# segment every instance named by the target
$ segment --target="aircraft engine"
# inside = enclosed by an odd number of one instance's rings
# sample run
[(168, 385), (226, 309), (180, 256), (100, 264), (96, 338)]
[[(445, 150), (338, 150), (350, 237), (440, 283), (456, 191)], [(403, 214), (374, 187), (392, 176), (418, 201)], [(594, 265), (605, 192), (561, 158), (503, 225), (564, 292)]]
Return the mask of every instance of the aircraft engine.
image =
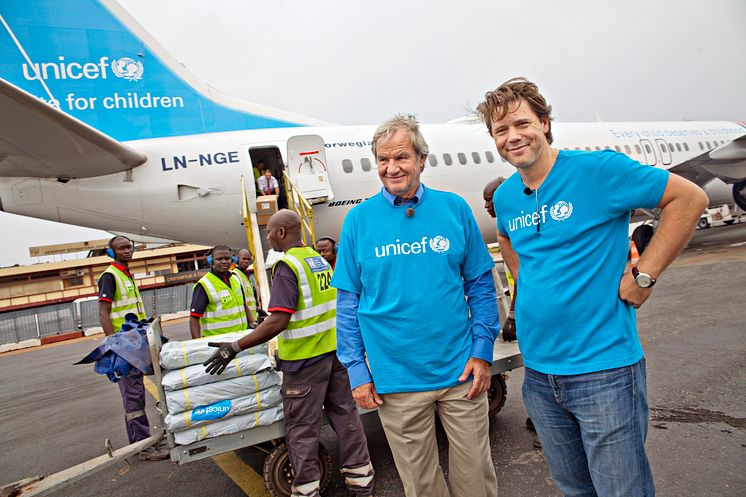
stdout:
[(733, 185), (733, 197), (735, 202), (741, 209), (746, 210), (746, 179), (744, 179), (739, 182)]

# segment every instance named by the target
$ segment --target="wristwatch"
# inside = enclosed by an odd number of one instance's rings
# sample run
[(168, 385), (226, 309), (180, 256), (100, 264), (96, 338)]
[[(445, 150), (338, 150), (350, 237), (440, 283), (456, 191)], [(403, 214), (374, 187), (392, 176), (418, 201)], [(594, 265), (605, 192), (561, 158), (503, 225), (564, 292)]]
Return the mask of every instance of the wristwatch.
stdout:
[(646, 273), (639, 271), (636, 266), (632, 266), (632, 274), (638, 286), (642, 288), (649, 288), (653, 286), (657, 281), (650, 275)]

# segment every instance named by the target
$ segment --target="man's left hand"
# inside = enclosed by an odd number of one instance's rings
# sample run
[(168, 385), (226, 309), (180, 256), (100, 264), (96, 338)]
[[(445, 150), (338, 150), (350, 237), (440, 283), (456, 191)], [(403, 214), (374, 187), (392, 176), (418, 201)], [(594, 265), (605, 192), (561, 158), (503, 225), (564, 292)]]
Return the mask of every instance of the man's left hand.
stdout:
[(473, 383), (466, 397), (471, 400), (485, 393), (489, 388), (491, 380), (490, 364), (484, 360), (472, 357), (467, 362), (462, 374), (459, 378), (459, 381), (463, 383), (468, 380), (470, 375), (473, 375)]
[(234, 349), (233, 344), (229, 342), (222, 342), (218, 343), (209, 341), (208, 346), (218, 348), (212, 356), (207, 360), (203, 364), (207, 373), (220, 375), (226, 368), (231, 361), (236, 357), (237, 353)]
[(627, 304), (632, 306), (636, 309), (638, 309), (642, 306), (652, 293), (652, 288), (641, 288), (637, 283), (632, 275), (631, 270), (627, 270), (621, 279), (619, 286), (618, 294), (620, 299)]

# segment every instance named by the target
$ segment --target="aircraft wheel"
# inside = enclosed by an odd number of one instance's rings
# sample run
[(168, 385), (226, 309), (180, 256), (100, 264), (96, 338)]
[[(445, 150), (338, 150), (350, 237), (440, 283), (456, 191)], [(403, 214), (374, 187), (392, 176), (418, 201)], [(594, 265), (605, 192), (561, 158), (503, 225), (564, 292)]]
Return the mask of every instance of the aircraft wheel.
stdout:
[(488, 390), (489, 416), (491, 417), (497, 414), (505, 404), (507, 396), (507, 386), (505, 378), (503, 374), (492, 375), (489, 389)]
[[(275, 447), (266, 458), (263, 469), (263, 476), (269, 493), (274, 497), (290, 497), (292, 483), (294, 476), (294, 471), (291, 465), (288, 450), (284, 443)], [(323, 444), (319, 443), (318, 460), (321, 472), (320, 489), (320, 493), (324, 492), (330, 483), (332, 474), (332, 459), (330, 454)]]

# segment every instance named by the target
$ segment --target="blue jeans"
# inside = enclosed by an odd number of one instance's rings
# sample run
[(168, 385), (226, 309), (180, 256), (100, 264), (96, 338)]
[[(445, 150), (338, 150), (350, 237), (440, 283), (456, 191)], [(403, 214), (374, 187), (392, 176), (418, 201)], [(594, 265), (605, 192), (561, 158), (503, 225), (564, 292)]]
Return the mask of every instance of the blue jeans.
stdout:
[(567, 497), (653, 497), (655, 492), (652, 474), (644, 445), (647, 433), (648, 417), (645, 359), (634, 365), (579, 375), (547, 375), (526, 367), (523, 389), (525, 407), (535, 426), (552, 476), (560, 491)]

